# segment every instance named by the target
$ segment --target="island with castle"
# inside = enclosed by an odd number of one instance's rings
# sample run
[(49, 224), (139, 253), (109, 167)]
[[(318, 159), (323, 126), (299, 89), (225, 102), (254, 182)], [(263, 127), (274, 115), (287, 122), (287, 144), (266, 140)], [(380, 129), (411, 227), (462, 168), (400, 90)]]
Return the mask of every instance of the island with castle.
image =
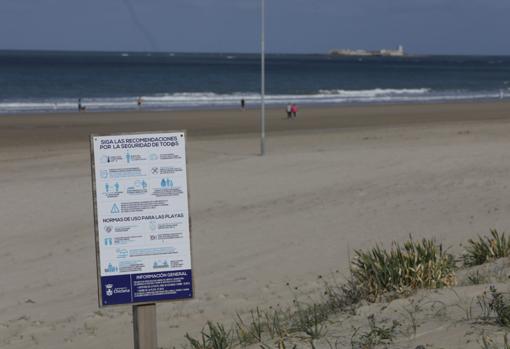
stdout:
[(399, 45), (396, 50), (388, 49), (384, 49), (373, 51), (358, 49), (354, 50), (350, 49), (334, 49), (329, 52), (330, 55), (335, 56), (373, 56), (396, 57), (402, 57), (406, 56), (403, 45)]

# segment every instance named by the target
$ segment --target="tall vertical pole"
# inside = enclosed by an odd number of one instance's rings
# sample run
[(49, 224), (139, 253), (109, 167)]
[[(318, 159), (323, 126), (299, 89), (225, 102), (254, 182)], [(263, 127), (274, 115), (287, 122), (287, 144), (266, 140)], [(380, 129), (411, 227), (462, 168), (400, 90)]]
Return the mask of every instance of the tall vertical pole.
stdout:
[(261, 0), (261, 156), (265, 155), (265, 150), (266, 152), (265, 145), (265, 0)]
[(133, 321), (134, 343), (134, 349), (157, 349), (157, 331), (156, 308), (156, 304), (146, 304), (144, 305), (133, 305)]

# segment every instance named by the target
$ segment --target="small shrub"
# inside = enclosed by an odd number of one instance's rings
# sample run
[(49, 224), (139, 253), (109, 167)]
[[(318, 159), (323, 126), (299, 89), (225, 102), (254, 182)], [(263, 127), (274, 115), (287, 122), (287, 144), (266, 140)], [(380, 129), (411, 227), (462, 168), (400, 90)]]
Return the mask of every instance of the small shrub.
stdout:
[(284, 312), (275, 309), (271, 309), (271, 310), (264, 312), (265, 319), (268, 332), (271, 338), (285, 338), (288, 334), (287, 320)]
[(262, 340), (263, 329), (266, 325), (263, 319), (260, 309), (257, 306), (256, 311), (250, 311), (251, 317), (249, 323), (245, 323), (239, 314), (236, 315), (238, 319), (235, 324), (236, 334), (240, 345), (247, 345), (259, 342), (263, 341)]
[(469, 284), (474, 285), (478, 285), (486, 282), (487, 280), (487, 278), (480, 274), (481, 273), (477, 270), (476, 272), (472, 272), (467, 275), (467, 277)]
[(509, 300), (505, 298), (505, 297), (502, 293), (497, 291), (497, 290), (494, 286), (490, 286), (490, 294), (492, 298), (489, 304), (492, 309), (496, 315), (496, 321), (499, 325), (506, 326), (510, 326), (510, 307)]
[(403, 313), (406, 318), (408, 325), (408, 330), (409, 328), (412, 332), (413, 337), (416, 337), (417, 329), (419, 325), (417, 316), (422, 310), (422, 304), (423, 298), (417, 301), (413, 299), (409, 299), (409, 306), (403, 306), (404, 313)]
[(223, 325), (218, 323), (207, 322), (207, 329), (203, 329), (201, 332), (201, 336), (200, 340), (195, 339), (188, 334), (184, 335), (190, 344), (193, 349), (230, 349), (233, 345), (232, 330), (227, 331)]
[(487, 291), (488, 290), (484, 291), (482, 295), (476, 297), (477, 301), (477, 303), (480, 308), (481, 313), (480, 314), (480, 318), (484, 321), (488, 321), (491, 317), (493, 313), (493, 311), (491, 305), (491, 301), (489, 297), (488, 296)]
[(329, 307), (331, 313), (334, 313), (338, 311), (349, 311), (353, 312), (355, 308), (364, 297), (364, 293), (357, 282), (356, 282), (351, 278), (343, 284), (324, 282), (324, 291), (325, 299), (324, 303)]
[(373, 300), (385, 293), (394, 292), (401, 294), (407, 291), (422, 288), (439, 288), (453, 285), (455, 281), (454, 271), (455, 267), (454, 257), (443, 249), (442, 244), (438, 244), (433, 240), (424, 239), (416, 242), (411, 239), (401, 245), (394, 242), (390, 250), (385, 250), (378, 246), (366, 252), (359, 250), (355, 251), (355, 257), (352, 263), (352, 270), (353, 278), (359, 289), (364, 290), (366, 299)]
[(467, 299), (460, 296), (455, 289), (451, 289), (451, 291), (456, 297), (458, 301), (457, 303), (452, 304), (452, 307), (455, 307), (459, 309), (464, 313), (464, 317), (466, 321), (471, 321), (473, 318), (473, 314), (472, 310), (473, 308), (473, 304), (475, 301), (475, 297), (471, 298), (472, 299)]
[(510, 300), (502, 293), (497, 290), (495, 286), (491, 285), (488, 291), (486, 290), (482, 295), (477, 297), (477, 302), (480, 307), (481, 311), (481, 318), (484, 320), (488, 320), (494, 316), (496, 323), (502, 326), (510, 327)]
[(490, 230), (490, 236), (479, 236), (477, 240), (469, 239), (467, 248), (463, 256), (464, 265), (469, 266), (473, 266), (480, 265), (499, 258), (510, 256), (510, 239), (506, 238), (505, 233), (500, 233), (496, 230)]
[(295, 302), (297, 310), (293, 315), (293, 328), (294, 330), (306, 333), (312, 339), (317, 339), (323, 336), (326, 330), (324, 323), (328, 318), (329, 313), (327, 308), (328, 307), (322, 304), (318, 304), (308, 305), (297, 302)]
[(395, 336), (395, 331), (399, 324), (398, 322), (394, 321), (391, 327), (377, 326), (375, 322), (374, 314), (368, 317), (369, 327), (368, 331), (360, 332), (359, 328), (355, 330), (351, 338), (351, 344), (352, 348), (371, 349), (379, 345), (388, 345), (392, 343)]

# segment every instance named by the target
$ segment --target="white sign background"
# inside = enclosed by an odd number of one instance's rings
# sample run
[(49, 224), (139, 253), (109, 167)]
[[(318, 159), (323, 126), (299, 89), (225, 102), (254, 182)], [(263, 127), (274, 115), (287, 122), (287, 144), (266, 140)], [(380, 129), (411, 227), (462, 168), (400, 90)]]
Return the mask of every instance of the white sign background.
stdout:
[[(122, 135), (91, 136), (93, 156), (93, 166), (96, 224), (96, 242), (98, 258), (98, 279), (123, 275), (170, 272), (185, 270), (191, 272), (191, 253), (186, 162), (185, 132), (169, 132)], [(112, 295), (113, 291), (104, 289), (99, 292), (101, 298)], [(153, 291), (152, 296), (164, 298), (164, 291)], [(110, 282), (108, 286), (114, 290)]]

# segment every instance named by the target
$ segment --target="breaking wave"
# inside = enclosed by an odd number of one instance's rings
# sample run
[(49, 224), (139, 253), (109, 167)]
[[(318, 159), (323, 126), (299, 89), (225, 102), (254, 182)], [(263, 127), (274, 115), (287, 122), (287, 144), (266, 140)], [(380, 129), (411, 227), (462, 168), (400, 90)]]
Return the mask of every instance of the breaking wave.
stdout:
[[(318, 105), (390, 103), (403, 103), (466, 100), (510, 98), (510, 90), (500, 91), (436, 91), (426, 88), (404, 89), (386, 89), (378, 88), (367, 90), (344, 90), (340, 89), (326, 90), (320, 90), (313, 94), (280, 94), (266, 95), (266, 103), (270, 106), (284, 106), (288, 103), (295, 103), (303, 105)], [(244, 99), (248, 107), (256, 107), (260, 102), (260, 94), (239, 92), (227, 94), (222, 94), (210, 92), (183, 92), (179, 93), (144, 96), (142, 109), (157, 110), (224, 108), (234, 108), (240, 106), (240, 100)], [(8, 100), (0, 101), (0, 113), (72, 111), (77, 109), (77, 100), (55, 98), (42, 100)], [(136, 101), (138, 97), (114, 97), (112, 98), (83, 98), (82, 103), (89, 111), (124, 111), (137, 109)]]

